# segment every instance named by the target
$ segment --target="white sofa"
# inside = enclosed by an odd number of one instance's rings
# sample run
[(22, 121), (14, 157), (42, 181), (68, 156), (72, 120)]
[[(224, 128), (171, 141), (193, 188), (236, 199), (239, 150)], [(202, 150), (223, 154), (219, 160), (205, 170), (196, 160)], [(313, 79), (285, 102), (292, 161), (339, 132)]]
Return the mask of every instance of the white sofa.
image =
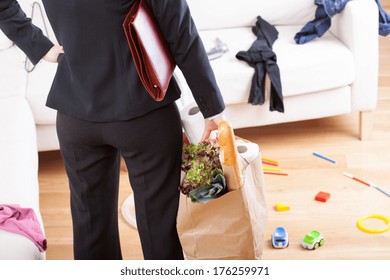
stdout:
[[(39, 204), (38, 163), (38, 155), (36, 137), (35, 125), (32, 113), (29, 105), (23, 96), (17, 96), (13, 95), (7, 96), (0, 96), (0, 131), (1, 135), (0, 140), (0, 204), (17, 204), (24, 208), (32, 208), (40, 223), (42, 231), (44, 232), (43, 223), (40, 211)], [(47, 254), (40, 252), (37, 246), (29, 239), (25, 236), (0, 229), (0, 259), (13, 260), (20, 259), (24, 260), (45, 259)]]
[[(351, 0), (341, 12), (333, 17), (331, 29), (322, 37), (302, 45), (295, 44), (294, 37), (308, 21), (314, 19), (316, 7), (313, 0), (240, 0), (187, 0), (194, 19), (207, 51), (214, 47), (216, 38), (227, 44), (229, 51), (221, 57), (211, 61), (219, 85), (227, 105), (226, 113), (234, 128), (251, 127), (340, 115), (356, 111), (360, 112), (360, 128), (359, 135), (361, 139), (370, 138), (372, 123), (371, 117), (377, 101), (378, 67), (378, 8), (374, 0)], [(254, 69), (235, 57), (239, 51), (246, 51), (256, 39), (251, 30), (256, 21), (258, 15), (277, 28), (279, 34), (278, 40), (273, 44), (273, 49), (277, 56), (277, 62), (280, 69), (284, 99), (285, 113), (270, 112), (268, 100), (263, 106), (247, 104)], [(181, 72), (177, 71), (177, 76), (183, 89), (182, 102), (183, 107), (193, 101), (190, 91)]]

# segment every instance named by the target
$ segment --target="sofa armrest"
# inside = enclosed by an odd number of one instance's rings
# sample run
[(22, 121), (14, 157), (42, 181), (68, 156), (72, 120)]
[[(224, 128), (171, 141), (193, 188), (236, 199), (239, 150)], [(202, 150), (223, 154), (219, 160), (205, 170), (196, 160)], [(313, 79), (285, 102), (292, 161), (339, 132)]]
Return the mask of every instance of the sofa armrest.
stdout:
[(1, 114), (0, 123), (0, 131), (1, 135), (0, 140), (0, 168), (1, 172), (0, 179), (0, 204), (18, 204), (24, 207), (32, 208), (39, 214), (39, 191), (38, 168), (38, 155), (36, 137), (35, 125), (32, 113), (29, 105), (24, 97), (18, 96), (0, 97), (0, 110)]
[(379, 24), (378, 7), (375, 1), (359, 0), (352, 0), (346, 6), (341, 13), (332, 18), (332, 24), (330, 32), (340, 39), (352, 52), (355, 62), (355, 79), (352, 85), (352, 100), (351, 109), (354, 111), (370, 111), (375, 109), (377, 100), (378, 80), (378, 60), (379, 56), (378, 41)]
[[(0, 140), (0, 204), (17, 204), (25, 208), (32, 208), (41, 226), (42, 231), (44, 232), (43, 221), (40, 210), (39, 195), (38, 164), (38, 156), (35, 126), (34, 119), (29, 105), (23, 96), (8, 96), (4, 97), (0, 97), (0, 110), (1, 114), (0, 123), (0, 131), (1, 135)], [(35, 244), (24, 237), (20, 235), (0, 230), (0, 259), (45, 259), (46, 253), (40, 253)]]

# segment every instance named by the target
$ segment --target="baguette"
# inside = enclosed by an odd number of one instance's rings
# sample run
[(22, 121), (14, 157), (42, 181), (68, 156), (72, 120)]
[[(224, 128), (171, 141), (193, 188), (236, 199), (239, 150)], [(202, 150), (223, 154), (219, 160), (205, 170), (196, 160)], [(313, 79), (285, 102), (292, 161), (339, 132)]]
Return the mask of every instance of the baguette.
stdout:
[(234, 133), (232, 127), (228, 121), (222, 121), (218, 126), (218, 139), (220, 147), (221, 162), (224, 174), (227, 180), (227, 187), (228, 191), (239, 189), (243, 186), (243, 182), (241, 174), (241, 170), (242, 170), (238, 156), (239, 156), (235, 142), (235, 138)]

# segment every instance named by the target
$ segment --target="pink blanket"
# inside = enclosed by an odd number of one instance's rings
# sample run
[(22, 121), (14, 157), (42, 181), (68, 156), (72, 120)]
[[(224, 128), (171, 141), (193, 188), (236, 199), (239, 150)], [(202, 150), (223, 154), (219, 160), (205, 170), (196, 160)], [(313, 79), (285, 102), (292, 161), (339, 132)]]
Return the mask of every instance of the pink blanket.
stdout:
[(40, 252), (44, 252), (47, 247), (47, 242), (43, 233), (39, 222), (37, 218), (33, 209), (29, 208), (23, 208), (18, 205), (14, 204), (0, 204), (0, 229), (11, 232), (23, 235), (31, 239), (35, 243), (38, 248)]

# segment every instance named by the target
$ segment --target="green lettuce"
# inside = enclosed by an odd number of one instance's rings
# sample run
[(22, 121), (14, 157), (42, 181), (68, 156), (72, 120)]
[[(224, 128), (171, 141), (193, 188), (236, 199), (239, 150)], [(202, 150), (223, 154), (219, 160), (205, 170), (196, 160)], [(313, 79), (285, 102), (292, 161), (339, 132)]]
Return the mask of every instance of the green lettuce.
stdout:
[(179, 188), (182, 193), (190, 197), (193, 202), (199, 202), (204, 203), (221, 195), (226, 191), (226, 181), (222, 171), (222, 167), (219, 158), (219, 148), (209, 143), (205, 142), (197, 145), (193, 144), (187, 144), (183, 145), (183, 152), (181, 169), (186, 173), (183, 183)]

